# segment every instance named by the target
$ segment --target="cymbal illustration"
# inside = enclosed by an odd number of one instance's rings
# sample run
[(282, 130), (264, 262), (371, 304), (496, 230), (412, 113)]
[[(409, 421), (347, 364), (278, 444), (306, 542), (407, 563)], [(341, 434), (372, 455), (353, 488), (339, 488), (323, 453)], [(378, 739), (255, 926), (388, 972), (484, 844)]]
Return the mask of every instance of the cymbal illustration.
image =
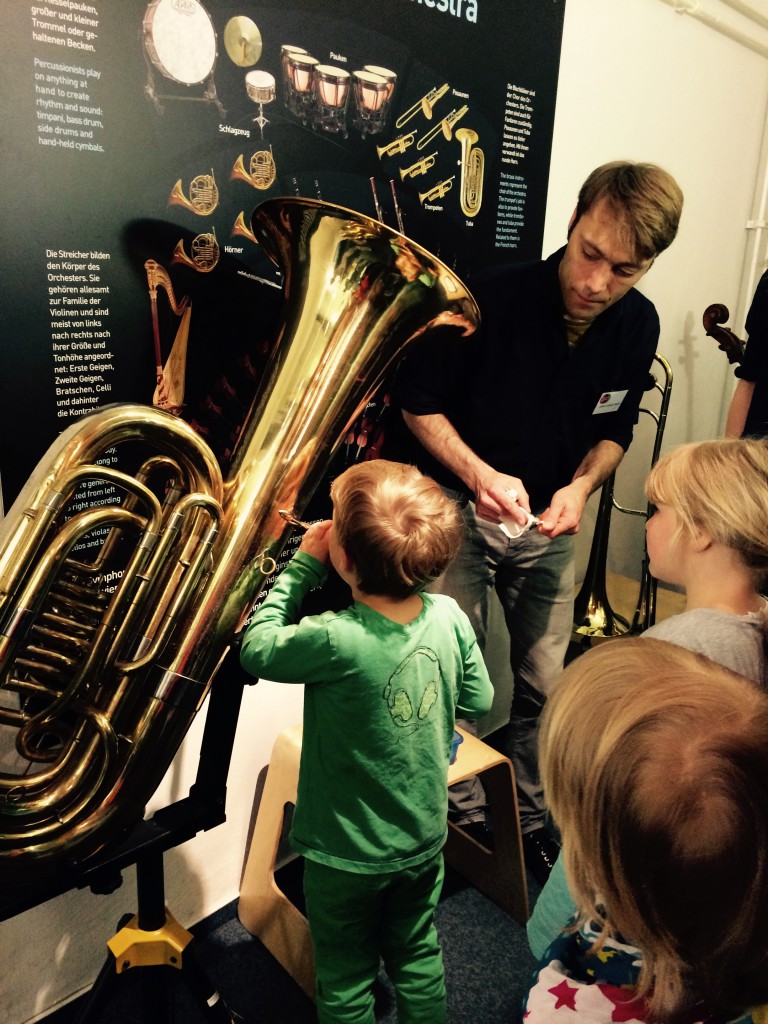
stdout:
[(243, 16), (237, 16), (230, 19), (227, 23), (224, 30), (224, 43), (226, 51), (233, 63), (241, 67), (248, 67), (257, 63), (262, 53), (262, 39), (260, 31), (257, 26), (250, 18)]

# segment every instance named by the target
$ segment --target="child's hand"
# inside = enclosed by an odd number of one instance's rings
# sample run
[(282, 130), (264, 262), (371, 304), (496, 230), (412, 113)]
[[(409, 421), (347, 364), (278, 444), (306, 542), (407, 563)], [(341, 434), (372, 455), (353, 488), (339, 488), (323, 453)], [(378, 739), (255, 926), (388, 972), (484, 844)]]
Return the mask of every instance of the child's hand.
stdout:
[(326, 520), (310, 526), (303, 537), (299, 549), (312, 556), (324, 564), (329, 564), (329, 535), (332, 524), (332, 520)]

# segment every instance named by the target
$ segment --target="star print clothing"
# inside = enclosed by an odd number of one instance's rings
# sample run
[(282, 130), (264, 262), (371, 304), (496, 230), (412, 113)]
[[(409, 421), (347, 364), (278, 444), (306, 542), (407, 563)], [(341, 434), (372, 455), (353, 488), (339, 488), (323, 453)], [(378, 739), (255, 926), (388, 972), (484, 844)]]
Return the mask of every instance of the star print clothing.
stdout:
[(398, 871), (427, 862), (443, 847), (447, 832), (447, 774), (456, 713), (473, 719), (486, 713), (492, 704), (493, 689), (469, 621), (453, 599), (424, 593), (422, 613), (403, 626), (357, 601), (341, 612), (299, 617), (303, 597), (326, 579), (326, 567), (305, 552), (299, 550), (283, 572), (251, 622), (243, 641), (240, 661), (248, 672), (277, 682), (306, 683), (300, 776), (291, 839), (293, 847), (310, 860), (345, 871), (367, 874)]
[(549, 1024), (553, 1022), (578, 1020), (579, 1024), (607, 1024), (611, 1022), (636, 1022), (642, 1024), (647, 1020), (645, 1001), (634, 994), (643, 956), (637, 948), (615, 939), (608, 939), (602, 948), (595, 953), (589, 952), (599, 933), (586, 926), (575, 932), (562, 932), (545, 953), (535, 971), (533, 983), (524, 1003), (524, 1019), (527, 1024)]

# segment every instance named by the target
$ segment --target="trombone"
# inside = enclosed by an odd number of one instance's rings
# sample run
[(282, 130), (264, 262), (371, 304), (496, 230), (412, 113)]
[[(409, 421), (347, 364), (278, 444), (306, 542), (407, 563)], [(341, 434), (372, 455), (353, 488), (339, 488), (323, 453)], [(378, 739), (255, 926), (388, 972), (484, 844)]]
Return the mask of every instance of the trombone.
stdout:
[(461, 108), (455, 109), (418, 141), (416, 149), (420, 150), (430, 143), (442, 131), (446, 140), (450, 141), (452, 137), (452, 130), (454, 125), (465, 115), (468, 110), (468, 106), (464, 104)]
[(397, 128), (401, 128), (413, 117), (421, 111), (428, 120), (432, 120), (433, 108), (435, 104), (448, 90), (448, 82), (438, 88), (434, 88), (407, 110), (396, 120), (395, 125)]

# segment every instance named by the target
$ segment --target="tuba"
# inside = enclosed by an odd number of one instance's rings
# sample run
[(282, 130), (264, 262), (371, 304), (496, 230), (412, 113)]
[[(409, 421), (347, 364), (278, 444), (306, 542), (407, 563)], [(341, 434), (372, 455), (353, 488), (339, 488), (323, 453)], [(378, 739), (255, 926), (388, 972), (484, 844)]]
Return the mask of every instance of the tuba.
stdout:
[[(135, 825), (161, 781), (255, 599), (273, 572), (291, 528), (281, 511), (300, 517), (330, 460), (400, 352), (436, 325), (470, 335), (480, 321), (476, 304), (459, 278), (426, 250), (382, 224), (350, 210), (311, 199), (279, 197), (255, 208), (252, 230), (285, 279), (278, 338), (258, 394), (242, 428), (226, 480), (206, 443), (183, 421), (148, 405), (108, 405), (66, 429), (37, 468), (0, 527), (0, 684), (5, 692), (0, 722), (16, 727), (20, 771), (0, 773), (0, 880), (5, 884), (40, 881), (58, 870), (75, 866)], [(116, 467), (123, 445), (139, 447), (135, 475)]]

